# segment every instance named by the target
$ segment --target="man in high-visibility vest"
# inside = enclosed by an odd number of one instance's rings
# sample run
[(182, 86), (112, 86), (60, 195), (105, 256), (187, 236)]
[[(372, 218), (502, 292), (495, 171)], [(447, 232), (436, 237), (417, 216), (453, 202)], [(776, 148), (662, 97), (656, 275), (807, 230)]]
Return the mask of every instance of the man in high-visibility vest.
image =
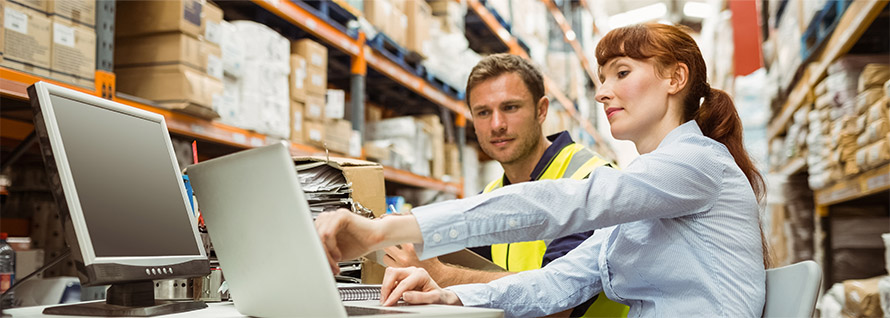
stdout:
[[(611, 166), (610, 162), (601, 158), (597, 154), (583, 146), (574, 143), (567, 131), (545, 137), (542, 128), (549, 106), (549, 100), (545, 95), (543, 77), (540, 71), (528, 61), (518, 56), (506, 54), (497, 54), (483, 58), (473, 69), (469, 77), (466, 90), (466, 99), (472, 115), (476, 135), (483, 152), (500, 163), (504, 171), (504, 175), (488, 184), (482, 192), (488, 192), (513, 183), (560, 178), (585, 179), (596, 167)], [(510, 243), (472, 249), (506, 270), (506, 272), (490, 272), (457, 267), (443, 263), (434, 258), (429, 260), (419, 261), (411, 244), (403, 245), (401, 249), (394, 247), (387, 248), (386, 265), (399, 267), (414, 266), (425, 268), (441, 287), (472, 283), (486, 283), (517, 272), (540, 268), (571, 251), (594, 232), (590, 231), (571, 235), (547, 242), (541, 241)], [(610, 300), (601, 293), (589, 301), (560, 314), (573, 316), (626, 317), (628, 307)]]

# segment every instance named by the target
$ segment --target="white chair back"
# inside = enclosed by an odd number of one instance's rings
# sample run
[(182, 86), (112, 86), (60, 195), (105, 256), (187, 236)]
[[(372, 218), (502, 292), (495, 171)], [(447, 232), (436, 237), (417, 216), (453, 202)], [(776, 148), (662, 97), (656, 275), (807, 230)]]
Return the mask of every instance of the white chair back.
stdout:
[(778, 268), (766, 270), (766, 299), (763, 318), (787, 317), (812, 317), (821, 284), (822, 272), (818, 264), (810, 260), (808, 260)]

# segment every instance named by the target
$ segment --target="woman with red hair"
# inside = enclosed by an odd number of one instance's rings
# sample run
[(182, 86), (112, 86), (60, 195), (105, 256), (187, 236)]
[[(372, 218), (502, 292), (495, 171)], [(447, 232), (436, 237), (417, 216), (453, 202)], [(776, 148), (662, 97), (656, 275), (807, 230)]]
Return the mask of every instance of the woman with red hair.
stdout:
[(679, 27), (659, 24), (642, 24), (615, 29), (606, 35), (596, 49), (601, 84), (595, 98), (603, 104), (614, 138), (633, 141), (640, 155), (625, 170), (597, 169), (584, 181), (565, 179), (516, 184), (484, 195), (415, 208), (412, 215), (390, 217), (371, 221), (343, 211), (321, 214), (315, 223), (335, 273), (338, 260), (358, 257), (369, 251), (401, 243), (414, 242), (421, 259), (448, 253), (462, 248), (496, 243), (536, 240), (596, 229), (594, 235), (563, 257), (538, 270), (523, 272), (484, 284), (473, 284), (439, 288), (422, 268), (388, 268), (381, 293), (384, 305), (393, 305), (401, 298), (410, 303), (435, 303), (502, 308), (508, 316), (543, 316), (573, 307), (602, 291), (612, 300), (631, 306), (628, 316), (668, 316), (748, 317), (761, 316), (765, 299), (765, 269), (769, 261), (759, 218), (759, 202), (764, 196), (764, 183), (743, 147), (741, 123), (730, 96), (708, 86), (704, 61), (694, 40)]

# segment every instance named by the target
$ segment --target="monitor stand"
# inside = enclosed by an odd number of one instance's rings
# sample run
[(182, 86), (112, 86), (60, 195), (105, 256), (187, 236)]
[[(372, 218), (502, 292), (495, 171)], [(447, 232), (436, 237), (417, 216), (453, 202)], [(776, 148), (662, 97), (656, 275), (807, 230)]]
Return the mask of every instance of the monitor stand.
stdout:
[(106, 294), (106, 302), (95, 302), (49, 307), (44, 310), (43, 314), (63, 315), (115, 317), (128, 316), (146, 317), (184, 312), (207, 308), (206, 303), (199, 301), (164, 301), (154, 300), (154, 284), (151, 280), (128, 283), (116, 283), (111, 285)]

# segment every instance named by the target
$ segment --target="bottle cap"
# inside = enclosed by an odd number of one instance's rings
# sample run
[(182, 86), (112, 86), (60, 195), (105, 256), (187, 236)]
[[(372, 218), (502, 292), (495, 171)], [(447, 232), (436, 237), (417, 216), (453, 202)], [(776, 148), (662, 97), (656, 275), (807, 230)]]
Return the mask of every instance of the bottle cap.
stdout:
[(7, 239), (8, 235), (6, 232), (0, 232), (0, 239), (4, 240)]

